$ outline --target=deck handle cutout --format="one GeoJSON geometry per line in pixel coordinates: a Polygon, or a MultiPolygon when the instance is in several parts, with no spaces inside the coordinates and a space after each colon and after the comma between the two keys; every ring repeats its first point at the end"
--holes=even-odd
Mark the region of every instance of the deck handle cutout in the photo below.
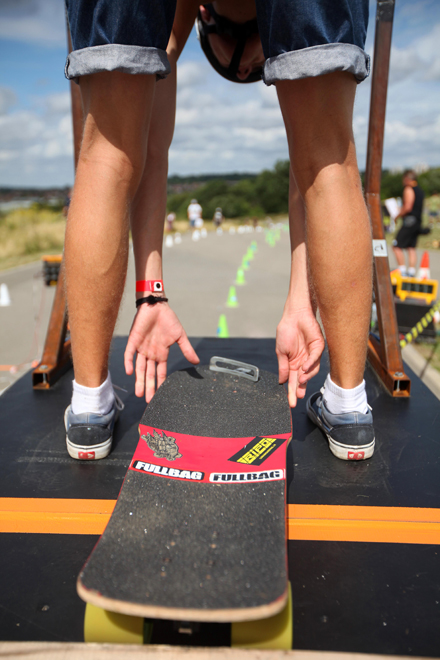
{"type": "Polygon", "coordinates": [[[259,381],[259,367],[246,363],[227,358],[223,358],[218,356],[213,356],[210,361],[209,369],[213,371],[230,374],[248,379],[254,382],[259,381]],[[228,366],[219,366],[219,363],[223,365],[230,365],[228,366]]]}

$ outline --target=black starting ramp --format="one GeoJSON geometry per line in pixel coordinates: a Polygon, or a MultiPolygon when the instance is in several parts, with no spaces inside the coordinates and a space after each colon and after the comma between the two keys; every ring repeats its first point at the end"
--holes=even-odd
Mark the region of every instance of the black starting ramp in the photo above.
{"type": "MultiPolygon", "coordinates": [[[[368,366],[366,376],[369,401],[373,408],[377,445],[372,460],[348,463],[334,458],[322,433],[307,419],[303,400],[293,412],[293,436],[288,455],[288,506],[289,568],[294,604],[294,648],[301,649],[416,656],[440,657],[440,403],[413,373],[411,398],[390,398],[368,366]]],[[[133,379],[126,376],[123,369],[124,338],[115,338],[111,367],[113,382],[128,392],[119,392],[126,406],[116,428],[114,448],[109,458],[96,462],[79,462],[67,457],[62,413],[70,400],[72,371],[48,391],[32,391],[30,373],[17,382],[0,398],[0,585],[0,641],[83,641],[84,604],[76,594],[76,577],[107,522],[138,439],[138,426],[145,404],[133,394],[133,379]]],[[[244,361],[277,373],[277,363],[273,339],[211,339],[192,339],[203,364],[215,354],[244,361]]],[[[203,626],[189,638],[181,635],[171,622],[156,622],[152,643],[228,646],[228,625],[203,626]]],[[[171,348],[168,372],[188,366],[177,347],[171,348]]],[[[309,386],[309,395],[323,385],[326,358],[320,373],[309,386]]]]}

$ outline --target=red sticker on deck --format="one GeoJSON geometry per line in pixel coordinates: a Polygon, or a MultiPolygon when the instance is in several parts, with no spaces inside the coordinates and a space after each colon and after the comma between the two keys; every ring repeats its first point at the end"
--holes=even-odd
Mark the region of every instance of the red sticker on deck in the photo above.
{"type": "Polygon", "coordinates": [[[187,435],[168,431],[140,424],[140,439],[130,466],[134,471],[150,473],[162,477],[190,481],[218,483],[244,483],[285,479],[285,463],[286,457],[284,444],[290,437],[290,433],[265,436],[238,438],[219,438],[187,435]]]}

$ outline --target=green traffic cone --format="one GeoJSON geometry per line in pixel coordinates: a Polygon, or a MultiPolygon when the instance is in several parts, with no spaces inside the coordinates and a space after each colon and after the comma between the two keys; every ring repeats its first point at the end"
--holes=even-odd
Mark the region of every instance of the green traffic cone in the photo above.
{"type": "Polygon", "coordinates": [[[234,286],[231,286],[229,290],[228,299],[226,305],[228,307],[237,307],[238,305],[236,294],[236,290],[234,286]]]}
{"type": "Polygon", "coordinates": [[[249,269],[250,265],[249,261],[245,255],[242,260],[242,263],[241,268],[246,271],[247,270],[249,269]]]}
{"type": "Polygon", "coordinates": [[[237,272],[236,281],[235,283],[238,285],[244,285],[246,284],[244,276],[244,270],[241,268],[239,268],[237,272]]]}
{"type": "Polygon", "coordinates": [[[248,261],[252,261],[254,258],[254,253],[252,249],[250,248],[249,248],[246,254],[246,257],[248,261]]]}
{"type": "Polygon", "coordinates": [[[229,334],[227,322],[225,314],[221,314],[219,318],[217,330],[217,337],[220,338],[229,338],[229,334]]]}

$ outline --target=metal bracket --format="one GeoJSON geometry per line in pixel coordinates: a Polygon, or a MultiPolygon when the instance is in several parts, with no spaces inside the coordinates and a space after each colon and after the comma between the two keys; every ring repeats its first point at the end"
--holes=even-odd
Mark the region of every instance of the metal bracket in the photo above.
{"type": "Polygon", "coordinates": [[[256,383],[259,379],[259,368],[253,365],[231,359],[213,356],[210,361],[209,370],[217,372],[226,373],[248,379],[256,383]],[[230,367],[224,366],[225,367],[218,366],[218,362],[229,366],[230,367]]]}

